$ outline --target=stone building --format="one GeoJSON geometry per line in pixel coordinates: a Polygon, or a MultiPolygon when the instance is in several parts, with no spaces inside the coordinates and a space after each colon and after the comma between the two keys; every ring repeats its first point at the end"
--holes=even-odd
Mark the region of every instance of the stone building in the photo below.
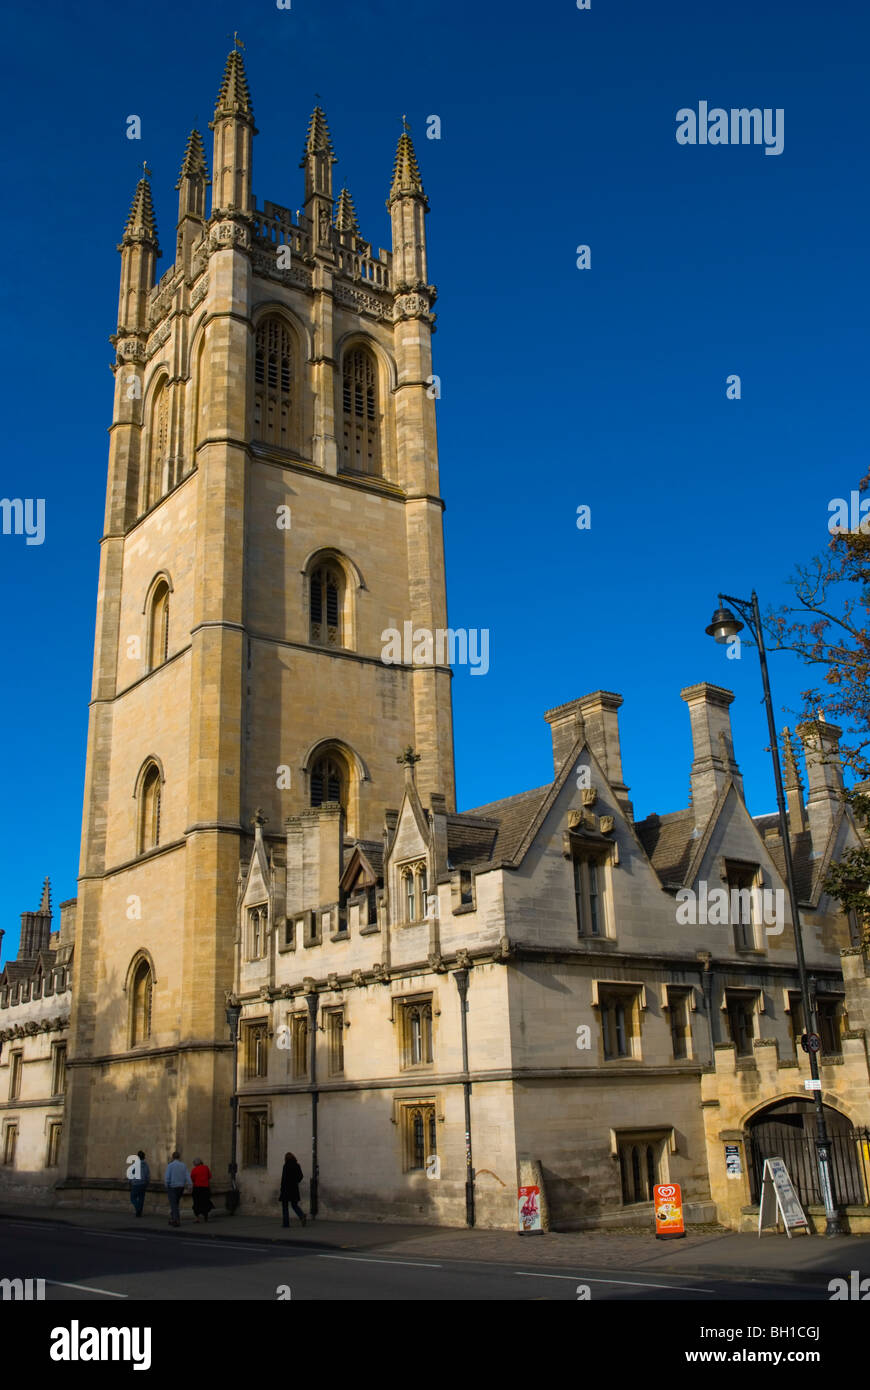
{"type": "Polygon", "coordinates": [[[53,933],[50,885],[46,878],[39,908],[22,913],[18,955],[0,969],[0,1192],[50,1191],[62,1175],[61,1163],[75,922],[76,899],[60,904],[60,930],[53,933]]]}
{"type": "Polygon", "coordinates": [[[617,694],[600,690],[548,712],[555,775],[548,785],[461,814],[455,808],[447,618],[431,348],[435,291],[427,276],[424,189],[409,131],[400,134],[388,199],[393,249],[375,251],[361,235],[349,190],[333,187],[335,154],[323,111],[315,107],[303,147],[304,205],[297,215],[252,193],[253,109],[240,52],[229,54],[213,116],[212,199],[202,138],[191,132],[179,176],[175,263],[156,281],[159,247],[148,179],[140,180],[122,239],[115,387],[88,747],[60,1193],[67,1200],[122,1201],[126,1155],[202,1152],[216,1176],[228,1171],[234,1050],[225,1011],[239,1007],[238,1153],[243,1204],[273,1208],[284,1151],[296,1151],[306,1175],[306,1199],[318,1213],[513,1227],[519,1176],[541,1173],[552,1222],[563,1227],[649,1219],[652,1181],[681,1182],[690,1219],[743,1220],[764,1145],[791,1143],[799,1158],[810,1136],[800,1038],[808,1021],[823,1035],[822,1075],[855,1226],[869,1205],[861,1133],[870,1121],[867,960],[848,921],[820,889],[827,867],[859,835],[841,800],[835,729],[822,719],[800,731],[809,788],[804,802],[796,745],[789,762],[789,813],[816,1017],[802,1021],[777,824],[748,812],[730,735],[730,692],[704,682],[684,690],[694,745],[689,808],[636,822],[622,773],[617,694]],[[385,632],[411,632],[414,651],[384,660],[385,632]],[[718,892],[727,913],[707,910],[718,892]]]}

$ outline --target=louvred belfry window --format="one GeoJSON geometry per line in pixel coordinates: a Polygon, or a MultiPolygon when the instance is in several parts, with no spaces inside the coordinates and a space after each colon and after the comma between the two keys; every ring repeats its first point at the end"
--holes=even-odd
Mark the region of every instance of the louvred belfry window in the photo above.
{"type": "Polygon", "coordinates": [[[377,379],[377,367],[373,354],[363,346],[351,350],[344,356],[343,368],[343,466],[347,469],[370,474],[381,473],[377,379]]]}
{"type": "Polygon", "coordinates": [[[254,435],[257,440],[290,449],[296,445],[293,399],[294,373],[292,334],[280,318],[272,317],[261,323],[256,332],[254,378],[254,435]]]}
{"type": "Polygon", "coordinates": [[[342,646],[340,614],[340,600],[342,585],[341,576],[333,566],[322,566],[312,574],[310,584],[310,641],[331,646],[342,646]]]}
{"type": "Polygon", "coordinates": [[[147,496],[146,501],[146,508],[153,506],[160,498],[165,490],[165,468],[168,455],[169,433],[169,394],[165,381],[158,389],[152,407],[147,496]]]}
{"type": "Polygon", "coordinates": [[[316,807],[328,802],[338,802],[344,806],[344,780],[341,767],[336,759],[327,755],[318,759],[311,772],[311,806],[316,807]]]}

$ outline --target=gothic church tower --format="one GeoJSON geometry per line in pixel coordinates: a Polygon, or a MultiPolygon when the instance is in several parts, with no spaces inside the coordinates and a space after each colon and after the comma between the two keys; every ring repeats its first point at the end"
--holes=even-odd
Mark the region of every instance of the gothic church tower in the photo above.
{"type": "Polygon", "coordinates": [[[229,1155],[230,1052],[224,998],[233,981],[240,862],[251,859],[253,814],[263,808],[266,847],[279,861],[285,820],[339,802],[346,840],[379,838],[386,809],[401,804],[404,774],[396,753],[411,743],[420,755],[418,785],[454,804],[450,672],[446,667],[383,664],[381,633],[409,622],[432,632],[447,625],[431,349],[433,287],[428,284],[424,225],[427,203],[410,135],[400,136],[389,197],[393,252],[374,252],[361,235],[349,192],[332,188],[335,156],[324,113],[316,106],[305,139],[303,212],[256,199],[252,190],[253,112],[242,56],[235,46],[227,60],[214,114],[211,182],[200,132],[190,134],[180,173],[175,263],[156,281],[159,246],[149,181],[140,180],[122,237],[114,403],[99,586],[82,837],[68,1104],[67,1186],[123,1178],[126,1155],[145,1148],[156,1176],[171,1147],[201,1151],[221,1177],[229,1155]]]}

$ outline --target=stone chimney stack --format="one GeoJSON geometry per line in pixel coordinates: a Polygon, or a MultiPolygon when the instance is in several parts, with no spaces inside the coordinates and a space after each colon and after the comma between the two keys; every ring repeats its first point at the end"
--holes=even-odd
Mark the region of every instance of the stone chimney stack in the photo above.
{"type": "Polygon", "coordinates": [[[41,952],[49,949],[51,931],[52,913],[49,878],[45,878],[41,903],[36,911],[22,913],[18,957],[19,961],[34,960],[41,952]]]}
{"type": "Polygon", "coordinates": [[[633,820],[633,811],[628,796],[628,788],[623,781],[618,715],[623,699],[619,694],[605,691],[596,691],[545,713],[545,719],[551,726],[555,774],[559,773],[579,737],[584,736],[589,748],[600,765],[617,799],[629,818],[633,820]]]}
{"type": "Polygon", "coordinates": [[[680,695],[689,708],[694,756],[690,775],[692,799],[696,827],[700,832],[704,829],[726,781],[731,778],[742,797],[743,783],[734,755],[729,708],[734,699],[733,692],[706,682],[682,689],[680,695]]]}
{"type": "Polygon", "coordinates": [[[826,846],[835,818],[842,804],[843,774],[838,752],[841,728],[827,722],[820,710],[817,720],[799,725],[798,732],[804,748],[808,788],[807,813],[814,854],[821,854],[826,846]]]}

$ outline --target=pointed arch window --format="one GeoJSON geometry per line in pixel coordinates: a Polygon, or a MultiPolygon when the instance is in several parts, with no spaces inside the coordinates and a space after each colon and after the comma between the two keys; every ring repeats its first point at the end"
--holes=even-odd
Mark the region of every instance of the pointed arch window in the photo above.
{"type": "Polygon", "coordinates": [[[337,802],[345,809],[347,784],[346,772],[338,758],[331,754],[324,754],[317,759],[312,768],[310,780],[310,803],[313,808],[328,802],[337,802]]]}
{"type": "Polygon", "coordinates": [[[311,575],[309,587],[309,618],[311,642],[331,646],[343,646],[342,615],[344,592],[344,578],[339,566],[332,564],[320,565],[311,575]]]}
{"type": "Polygon", "coordinates": [[[342,384],[343,424],[343,465],[345,469],[376,475],[381,473],[380,426],[377,378],[377,364],[373,353],[367,348],[360,346],[351,349],[344,355],[342,384]]]}
{"type": "Polygon", "coordinates": [[[153,670],[165,662],[168,656],[169,620],[169,584],[162,580],[154,590],[151,602],[149,625],[149,670],[153,670]]]}
{"type": "Polygon", "coordinates": [[[158,388],[152,404],[146,509],[151,507],[158,501],[165,491],[165,479],[169,448],[169,392],[165,379],[158,388]]]}
{"type": "Polygon", "coordinates": [[[156,764],[151,763],[142,778],[140,791],[138,852],[142,853],[159,845],[160,841],[161,795],[161,774],[156,764]]]}
{"type": "Polygon", "coordinates": [[[135,968],[131,988],[130,1045],[135,1046],[148,1041],[151,1035],[153,978],[151,968],[147,960],[142,959],[135,968]]]}
{"type": "Polygon", "coordinates": [[[259,441],[288,449],[296,446],[295,412],[294,343],[290,329],[280,317],[272,316],[264,320],[256,329],[254,375],[254,437],[259,441]]]}

